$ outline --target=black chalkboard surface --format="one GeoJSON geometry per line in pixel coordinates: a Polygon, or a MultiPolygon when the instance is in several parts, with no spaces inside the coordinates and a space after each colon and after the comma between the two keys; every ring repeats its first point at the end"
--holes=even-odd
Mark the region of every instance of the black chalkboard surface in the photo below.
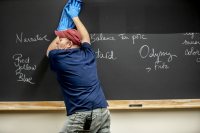
{"type": "MultiPolygon", "coordinates": [[[[92,45],[96,54],[99,76],[106,96],[108,100],[137,100],[160,99],[200,99],[200,10],[199,8],[200,2],[197,0],[110,0],[85,0],[80,17],[83,22],[86,26],[91,34],[91,39],[92,45]]],[[[1,72],[0,81],[0,101],[57,101],[62,100],[62,96],[55,75],[49,68],[48,60],[45,56],[47,47],[54,37],[54,30],[56,29],[62,9],[66,1],[56,0],[0,0],[0,14],[1,18],[0,25],[0,37],[1,48],[0,59],[1,63],[0,68],[1,72]]]]}

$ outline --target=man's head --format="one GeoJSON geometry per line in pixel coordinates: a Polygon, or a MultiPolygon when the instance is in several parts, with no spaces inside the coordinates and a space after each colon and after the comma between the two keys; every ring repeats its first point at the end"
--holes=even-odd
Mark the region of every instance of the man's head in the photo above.
{"type": "Polygon", "coordinates": [[[55,31],[55,33],[59,38],[59,42],[56,43],[59,45],[62,49],[62,47],[69,48],[70,48],[75,45],[78,46],[82,45],[81,44],[81,36],[79,32],[77,30],[73,29],[67,29],[69,30],[55,31]]]}

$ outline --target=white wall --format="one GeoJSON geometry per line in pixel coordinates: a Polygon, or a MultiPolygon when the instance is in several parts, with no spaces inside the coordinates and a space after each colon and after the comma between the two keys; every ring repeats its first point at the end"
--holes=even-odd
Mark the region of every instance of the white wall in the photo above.
{"type": "MultiPolygon", "coordinates": [[[[142,111],[126,110],[122,111],[116,110],[111,111],[111,119],[112,117],[111,129],[112,133],[200,133],[200,109],[196,110],[167,110],[155,111],[157,110],[142,111]]],[[[57,133],[61,127],[65,118],[65,111],[38,111],[33,112],[28,111],[8,112],[3,111],[5,112],[0,112],[0,133],[57,133]]]]}

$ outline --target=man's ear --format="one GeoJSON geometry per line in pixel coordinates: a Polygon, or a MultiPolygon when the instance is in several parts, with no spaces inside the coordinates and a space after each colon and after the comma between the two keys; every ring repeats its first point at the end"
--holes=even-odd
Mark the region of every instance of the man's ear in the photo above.
{"type": "Polygon", "coordinates": [[[68,41],[67,43],[67,47],[70,48],[73,46],[73,42],[72,41],[68,41]]]}

